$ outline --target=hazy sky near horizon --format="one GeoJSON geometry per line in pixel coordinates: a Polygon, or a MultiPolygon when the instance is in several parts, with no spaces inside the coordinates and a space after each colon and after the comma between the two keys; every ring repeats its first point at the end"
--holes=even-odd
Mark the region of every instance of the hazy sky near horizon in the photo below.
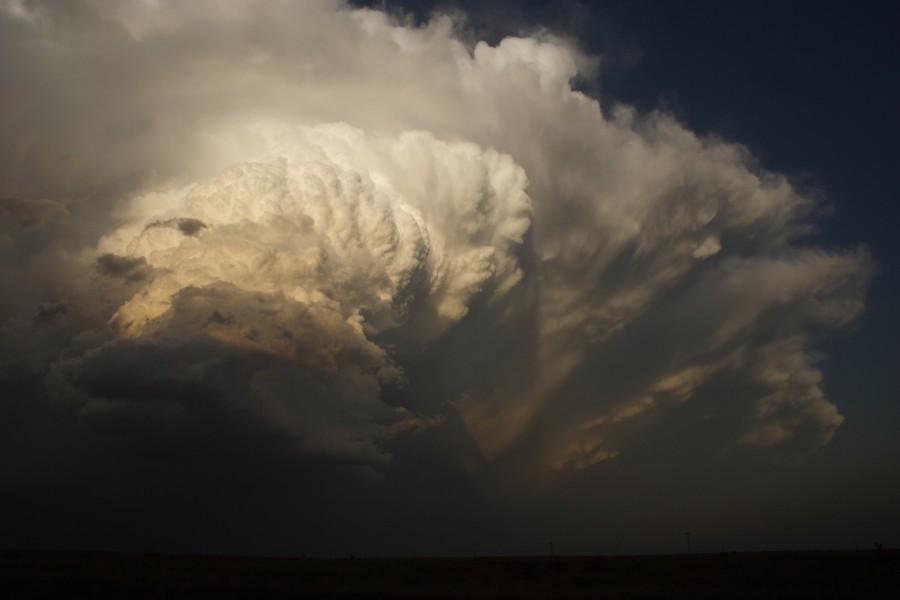
{"type": "Polygon", "coordinates": [[[202,552],[451,554],[543,552],[552,540],[562,552],[678,552],[688,529],[700,550],[896,545],[898,495],[896,252],[889,211],[897,197],[894,99],[885,18],[819,6],[815,14],[763,4],[725,9],[706,3],[408,2],[33,2],[0,2],[0,131],[5,139],[0,168],[0,506],[11,525],[0,534],[0,545],[202,552]]]}

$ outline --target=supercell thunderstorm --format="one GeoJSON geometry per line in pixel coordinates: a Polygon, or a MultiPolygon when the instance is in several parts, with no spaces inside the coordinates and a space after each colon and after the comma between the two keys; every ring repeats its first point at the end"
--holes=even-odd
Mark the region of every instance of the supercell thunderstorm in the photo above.
{"type": "Polygon", "coordinates": [[[603,113],[595,100],[572,88],[572,79],[592,65],[572,43],[546,35],[505,39],[495,47],[466,39],[453,19],[441,16],[422,26],[395,22],[379,11],[354,11],[337,2],[259,3],[3,3],[3,74],[18,83],[3,102],[3,138],[17,140],[0,169],[3,188],[3,283],[30,273],[19,297],[4,299],[4,368],[38,373],[50,404],[73,414],[86,431],[149,447],[198,434],[226,446],[234,439],[277,439],[279,451],[388,468],[391,440],[439,428],[460,428],[479,451],[473,469],[495,464],[510,472],[583,469],[614,459],[664,430],[669,415],[704,423],[702,451],[803,455],[828,442],[843,419],[823,393],[812,345],[823,332],[851,323],[860,313],[872,266],[865,250],[826,250],[809,241],[821,203],[761,167],[740,145],[699,137],[663,113],[639,114],[625,105],[603,113]]]}

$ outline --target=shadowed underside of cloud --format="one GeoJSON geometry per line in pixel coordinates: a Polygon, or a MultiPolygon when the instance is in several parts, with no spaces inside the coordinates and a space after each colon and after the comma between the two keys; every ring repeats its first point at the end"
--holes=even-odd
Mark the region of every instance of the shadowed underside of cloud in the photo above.
{"type": "Polygon", "coordinates": [[[0,201],[0,214],[8,215],[26,227],[35,225],[40,223],[49,217],[56,214],[63,215],[67,214],[64,202],[53,200],[44,199],[38,200],[25,200],[14,198],[2,198],[0,201]]]}
{"type": "Polygon", "coordinates": [[[797,192],[783,176],[765,171],[739,145],[698,137],[665,114],[639,114],[625,105],[603,115],[597,102],[569,86],[587,60],[573,43],[546,35],[506,39],[495,47],[458,38],[454,19],[439,16],[420,28],[394,21],[379,11],[352,11],[337,1],[293,3],[5,2],[0,9],[0,51],[5,92],[0,130],[9,141],[0,169],[1,197],[42,197],[41,201],[2,200],[0,208],[18,219],[2,233],[17,252],[1,254],[3,286],[25,276],[33,279],[17,300],[4,301],[4,374],[12,378],[25,367],[44,378],[45,402],[75,415],[83,431],[143,452],[195,437],[226,447],[236,440],[286,454],[387,467],[397,438],[432,428],[447,428],[447,458],[514,484],[550,485],[560,477],[653,445],[658,436],[680,436],[700,455],[722,458],[752,451],[778,457],[804,455],[830,440],[843,418],[822,392],[813,345],[822,332],[847,325],[859,315],[873,267],[866,250],[824,250],[810,241],[820,203],[797,192]],[[22,227],[68,210],[47,240],[22,227]]]}

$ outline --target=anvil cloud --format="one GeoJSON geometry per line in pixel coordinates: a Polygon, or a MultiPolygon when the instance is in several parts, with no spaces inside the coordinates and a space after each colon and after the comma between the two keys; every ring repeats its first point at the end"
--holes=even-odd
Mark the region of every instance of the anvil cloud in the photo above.
{"type": "MultiPolygon", "coordinates": [[[[598,63],[568,41],[545,34],[505,39],[495,47],[465,38],[455,17],[437,16],[421,27],[337,2],[6,2],[0,5],[0,131],[5,142],[0,163],[0,276],[5,292],[2,302],[2,368],[12,390],[34,390],[26,401],[66,415],[81,434],[108,440],[110,453],[165,456],[185,440],[203,438],[208,449],[238,447],[336,464],[365,464],[382,471],[423,432],[445,429],[444,457],[520,490],[551,485],[567,472],[597,468],[662,436],[684,436],[696,453],[728,459],[738,453],[801,457],[829,441],[843,418],[821,389],[814,345],[820,333],[849,324],[861,313],[873,267],[865,249],[822,249],[810,241],[823,203],[766,170],[739,144],[698,136],[664,113],[641,114],[624,105],[605,111],[571,83],[576,76],[595,77],[598,63]]],[[[22,476],[8,464],[0,477],[22,476]]]]}

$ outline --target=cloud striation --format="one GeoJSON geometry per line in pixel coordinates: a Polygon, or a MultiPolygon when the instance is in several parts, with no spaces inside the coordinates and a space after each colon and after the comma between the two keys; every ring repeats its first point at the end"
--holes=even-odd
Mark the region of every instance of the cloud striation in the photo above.
{"type": "MultiPolygon", "coordinates": [[[[208,449],[239,447],[267,455],[391,469],[391,459],[426,432],[445,431],[442,452],[472,474],[521,490],[557,485],[563,477],[653,447],[660,438],[683,440],[696,456],[731,457],[752,452],[776,458],[803,456],[831,440],[843,417],[823,393],[814,344],[824,333],[855,321],[874,267],[865,249],[821,249],[811,239],[824,204],[763,167],[739,144],[696,135],[665,113],[640,114],[624,104],[603,112],[597,101],[571,87],[596,64],[569,41],[545,33],[488,44],[465,38],[460,17],[436,16],[421,27],[337,2],[5,2],[0,5],[0,66],[4,89],[0,125],[6,143],[0,163],[0,275],[4,288],[21,292],[2,301],[2,372],[10,390],[69,418],[81,436],[106,440],[108,452],[149,456],[200,438],[208,449]]],[[[17,469],[6,464],[2,476],[15,479],[17,469]]]]}

